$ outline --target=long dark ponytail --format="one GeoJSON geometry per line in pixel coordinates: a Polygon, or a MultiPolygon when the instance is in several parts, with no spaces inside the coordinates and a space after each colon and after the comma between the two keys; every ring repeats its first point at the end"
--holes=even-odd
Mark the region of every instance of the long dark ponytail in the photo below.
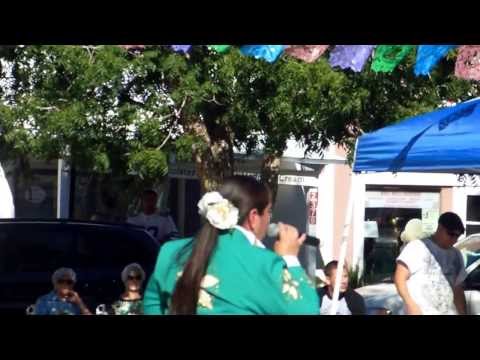
{"type": "MultiPolygon", "coordinates": [[[[206,222],[190,244],[191,248],[191,253],[186,261],[182,274],[176,284],[172,297],[170,309],[170,314],[196,314],[198,298],[202,280],[208,267],[210,259],[214,251],[218,241],[219,230],[213,227],[210,223],[206,222]]],[[[239,219],[238,224],[243,224],[251,209],[257,209],[261,215],[271,200],[271,195],[267,186],[261,183],[252,177],[244,176],[233,176],[225,181],[219,190],[220,194],[225,198],[231,201],[233,205],[239,209],[239,219]]],[[[182,251],[178,256],[177,261],[182,262],[182,251]]]]}

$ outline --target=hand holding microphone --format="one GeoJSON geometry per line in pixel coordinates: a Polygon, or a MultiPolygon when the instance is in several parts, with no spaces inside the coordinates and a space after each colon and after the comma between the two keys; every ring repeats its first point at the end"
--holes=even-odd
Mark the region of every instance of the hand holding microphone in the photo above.
{"type": "Polygon", "coordinates": [[[300,247],[304,243],[307,245],[318,247],[320,245],[320,241],[318,238],[304,234],[300,238],[297,230],[295,227],[281,223],[275,224],[277,223],[271,223],[268,228],[267,235],[270,237],[275,237],[279,239],[274,246],[275,252],[279,253],[276,248],[282,237],[282,233],[290,233],[290,235],[283,235],[284,238],[290,236],[300,241],[297,251],[294,255],[297,255],[300,247]],[[283,227],[286,231],[280,231],[283,227]],[[289,232],[294,231],[294,234],[289,232]]]}
{"type": "Polygon", "coordinates": [[[283,256],[290,255],[297,256],[301,245],[305,241],[306,235],[299,236],[298,230],[293,226],[281,223],[276,224],[270,224],[268,228],[268,236],[274,237],[278,237],[278,239],[274,245],[274,250],[278,255],[283,256]]]}

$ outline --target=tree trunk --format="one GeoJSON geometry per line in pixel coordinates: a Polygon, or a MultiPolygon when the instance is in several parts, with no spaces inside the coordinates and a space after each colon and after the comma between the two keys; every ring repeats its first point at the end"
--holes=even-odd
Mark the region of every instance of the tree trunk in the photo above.
{"type": "Polygon", "coordinates": [[[232,176],[234,172],[234,158],[232,140],[232,132],[225,128],[220,126],[213,126],[208,128],[204,121],[199,119],[190,123],[186,127],[187,132],[201,139],[204,144],[196,146],[192,149],[196,167],[196,171],[200,181],[202,193],[216,190],[226,177],[232,176]]]}
{"type": "Polygon", "coordinates": [[[277,155],[271,154],[265,154],[263,158],[261,173],[261,178],[263,182],[267,184],[270,188],[272,193],[272,204],[275,204],[278,188],[278,179],[280,167],[281,157],[277,155]]]}

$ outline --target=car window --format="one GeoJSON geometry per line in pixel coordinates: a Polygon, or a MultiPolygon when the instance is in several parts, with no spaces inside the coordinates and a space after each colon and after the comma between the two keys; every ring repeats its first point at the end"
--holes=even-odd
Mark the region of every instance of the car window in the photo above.
{"type": "Polygon", "coordinates": [[[0,227],[0,272],[4,273],[33,272],[51,272],[60,267],[69,265],[72,261],[72,233],[66,229],[58,225],[40,224],[36,225],[30,224],[5,224],[0,227]]]}
{"type": "Polygon", "coordinates": [[[467,268],[480,259],[480,251],[473,252],[471,251],[464,251],[463,254],[465,263],[465,267],[467,268]]]}
{"type": "Polygon", "coordinates": [[[465,263],[466,269],[468,273],[468,276],[465,282],[465,287],[467,290],[471,289],[480,290],[480,251],[474,251],[476,252],[469,251],[465,251],[463,254],[465,258],[465,263]]]}
{"type": "Polygon", "coordinates": [[[466,290],[480,290],[480,266],[477,266],[468,276],[465,282],[465,286],[466,290]]]}
{"type": "Polygon", "coordinates": [[[78,227],[76,231],[76,244],[77,266],[81,268],[93,268],[97,269],[108,268],[122,268],[130,263],[136,262],[144,266],[150,265],[154,262],[157,255],[155,249],[150,242],[151,240],[147,235],[140,231],[103,227],[82,228],[78,227]]]}

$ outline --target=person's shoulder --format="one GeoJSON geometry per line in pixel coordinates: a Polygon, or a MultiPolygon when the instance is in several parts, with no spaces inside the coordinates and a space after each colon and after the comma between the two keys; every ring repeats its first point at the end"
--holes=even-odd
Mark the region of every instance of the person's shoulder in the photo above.
{"type": "Polygon", "coordinates": [[[175,251],[176,250],[182,248],[192,241],[194,239],[191,237],[187,237],[189,238],[185,238],[177,239],[165,242],[163,246],[162,247],[162,251],[169,252],[175,251]]]}
{"type": "Polygon", "coordinates": [[[272,273],[272,270],[282,268],[287,269],[287,265],[284,259],[272,250],[266,248],[262,248],[255,246],[250,246],[251,249],[248,254],[248,260],[252,266],[256,267],[260,273],[272,273]]]}
{"type": "Polygon", "coordinates": [[[134,223],[139,221],[140,219],[141,221],[141,216],[142,215],[139,214],[135,215],[127,217],[127,223],[134,223]]]}
{"type": "Polygon", "coordinates": [[[345,300],[347,303],[347,305],[353,315],[366,315],[366,306],[365,301],[362,295],[361,296],[358,292],[351,288],[348,288],[345,293],[345,300]]]}
{"type": "Polygon", "coordinates": [[[163,210],[159,210],[156,212],[156,216],[157,215],[161,217],[170,217],[171,215],[171,213],[169,209],[161,209],[163,210]]]}
{"type": "Polygon", "coordinates": [[[38,303],[44,302],[50,298],[50,294],[45,294],[40,296],[39,296],[36,301],[38,303]]]}
{"type": "Polygon", "coordinates": [[[143,214],[143,217],[150,219],[166,219],[172,216],[169,210],[161,210],[157,209],[154,213],[147,215],[142,212],[141,213],[137,215],[137,217],[141,217],[143,214]]]}
{"type": "Polygon", "coordinates": [[[56,291],[51,290],[53,291],[51,291],[41,297],[48,298],[57,298],[57,296],[55,292],[56,291]]]}
{"type": "Polygon", "coordinates": [[[176,269],[178,264],[177,262],[179,254],[181,254],[182,249],[186,249],[189,242],[192,238],[187,238],[185,239],[173,240],[165,242],[161,247],[157,259],[155,269],[155,277],[159,279],[160,278],[164,278],[172,269],[176,269]]]}
{"type": "Polygon", "coordinates": [[[171,215],[165,215],[164,213],[156,212],[156,213],[146,216],[146,220],[149,221],[154,221],[159,223],[163,223],[168,222],[171,217],[169,216],[171,215]]]}
{"type": "Polygon", "coordinates": [[[241,244],[254,255],[260,257],[273,259],[278,257],[275,252],[272,251],[264,246],[263,247],[259,246],[253,245],[241,231],[237,229],[235,229],[231,235],[237,238],[242,238],[242,240],[244,240],[241,244]]]}
{"type": "Polygon", "coordinates": [[[317,287],[316,290],[318,296],[321,300],[327,293],[327,286],[322,286],[324,287],[317,287]]]}
{"type": "Polygon", "coordinates": [[[356,291],[355,289],[349,288],[348,288],[345,295],[351,297],[351,298],[362,299],[363,301],[363,296],[356,291]]]}
{"type": "Polygon", "coordinates": [[[416,239],[410,242],[409,243],[409,244],[413,244],[413,246],[425,246],[425,243],[430,242],[432,242],[432,239],[429,237],[421,239],[416,239]]]}
{"type": "Polygon", "coordinates": [[[452,251],[455,255],[455,256],[459,257],[463,259],[463,257],[462,253],[459,249],[454,246],[450,249],[452,249],[452,251]]]}
{"type": "Polygon", "coordinates": [[[428,252],[428,248],[423,239],[417,239],[407,243],[400,253],[396,260],[404,263],[408,266],[412,261],[416,261],[423,258],[428,252]]]}
{"type": "Polygon", "coordinates": [[[405,252],[412,251],[412,249],[424,249],[425,247],[425,242],[430,240],[431,241],[430,239],[415,239],[417,240],[413,240],[407,243],[402,251],[402,253],[405,252]]]}
{"type": "Polygon", "coordinates": [[[191,237],[189,238],[185,238],[168,241],[163,244],[160,250],[159,257],[159,262],[161,257],[162,260],[163,259],[170,258],[176,254],[178,254],[181,250],[185,248],[192,242],[192,238],[191,237]]]}
{"type": "Polygon", "coordinates": [[[464,259],[462,253],[458,248],[454,247],[452,247],[452,258],[459,262],[458,263],[460,267],[465,267],[464,259]]]}
{"type": "Polygon", "coordinates": [[[276,253],[269,249],[251,244],[247,237],[241,231],[237,229],[233,229],[232,231],[227,231],[220,235],[220,241],[222,241],[224,245],[227,245],[234,248],[236,252],[243,254],[241,258],[253,265],[262,265],[269,264],[275,261],[283,261],[283,259],[276,254],[276,253]]]}
{"type": "Polygon", "coordinates": [[[56,295],[55,295],[54,291],[52,291],[48,293],[40,296],[38,297],[36,302],[39,303],[47,302],[48,301],[52,301],[56,299],[56,295]]]}

